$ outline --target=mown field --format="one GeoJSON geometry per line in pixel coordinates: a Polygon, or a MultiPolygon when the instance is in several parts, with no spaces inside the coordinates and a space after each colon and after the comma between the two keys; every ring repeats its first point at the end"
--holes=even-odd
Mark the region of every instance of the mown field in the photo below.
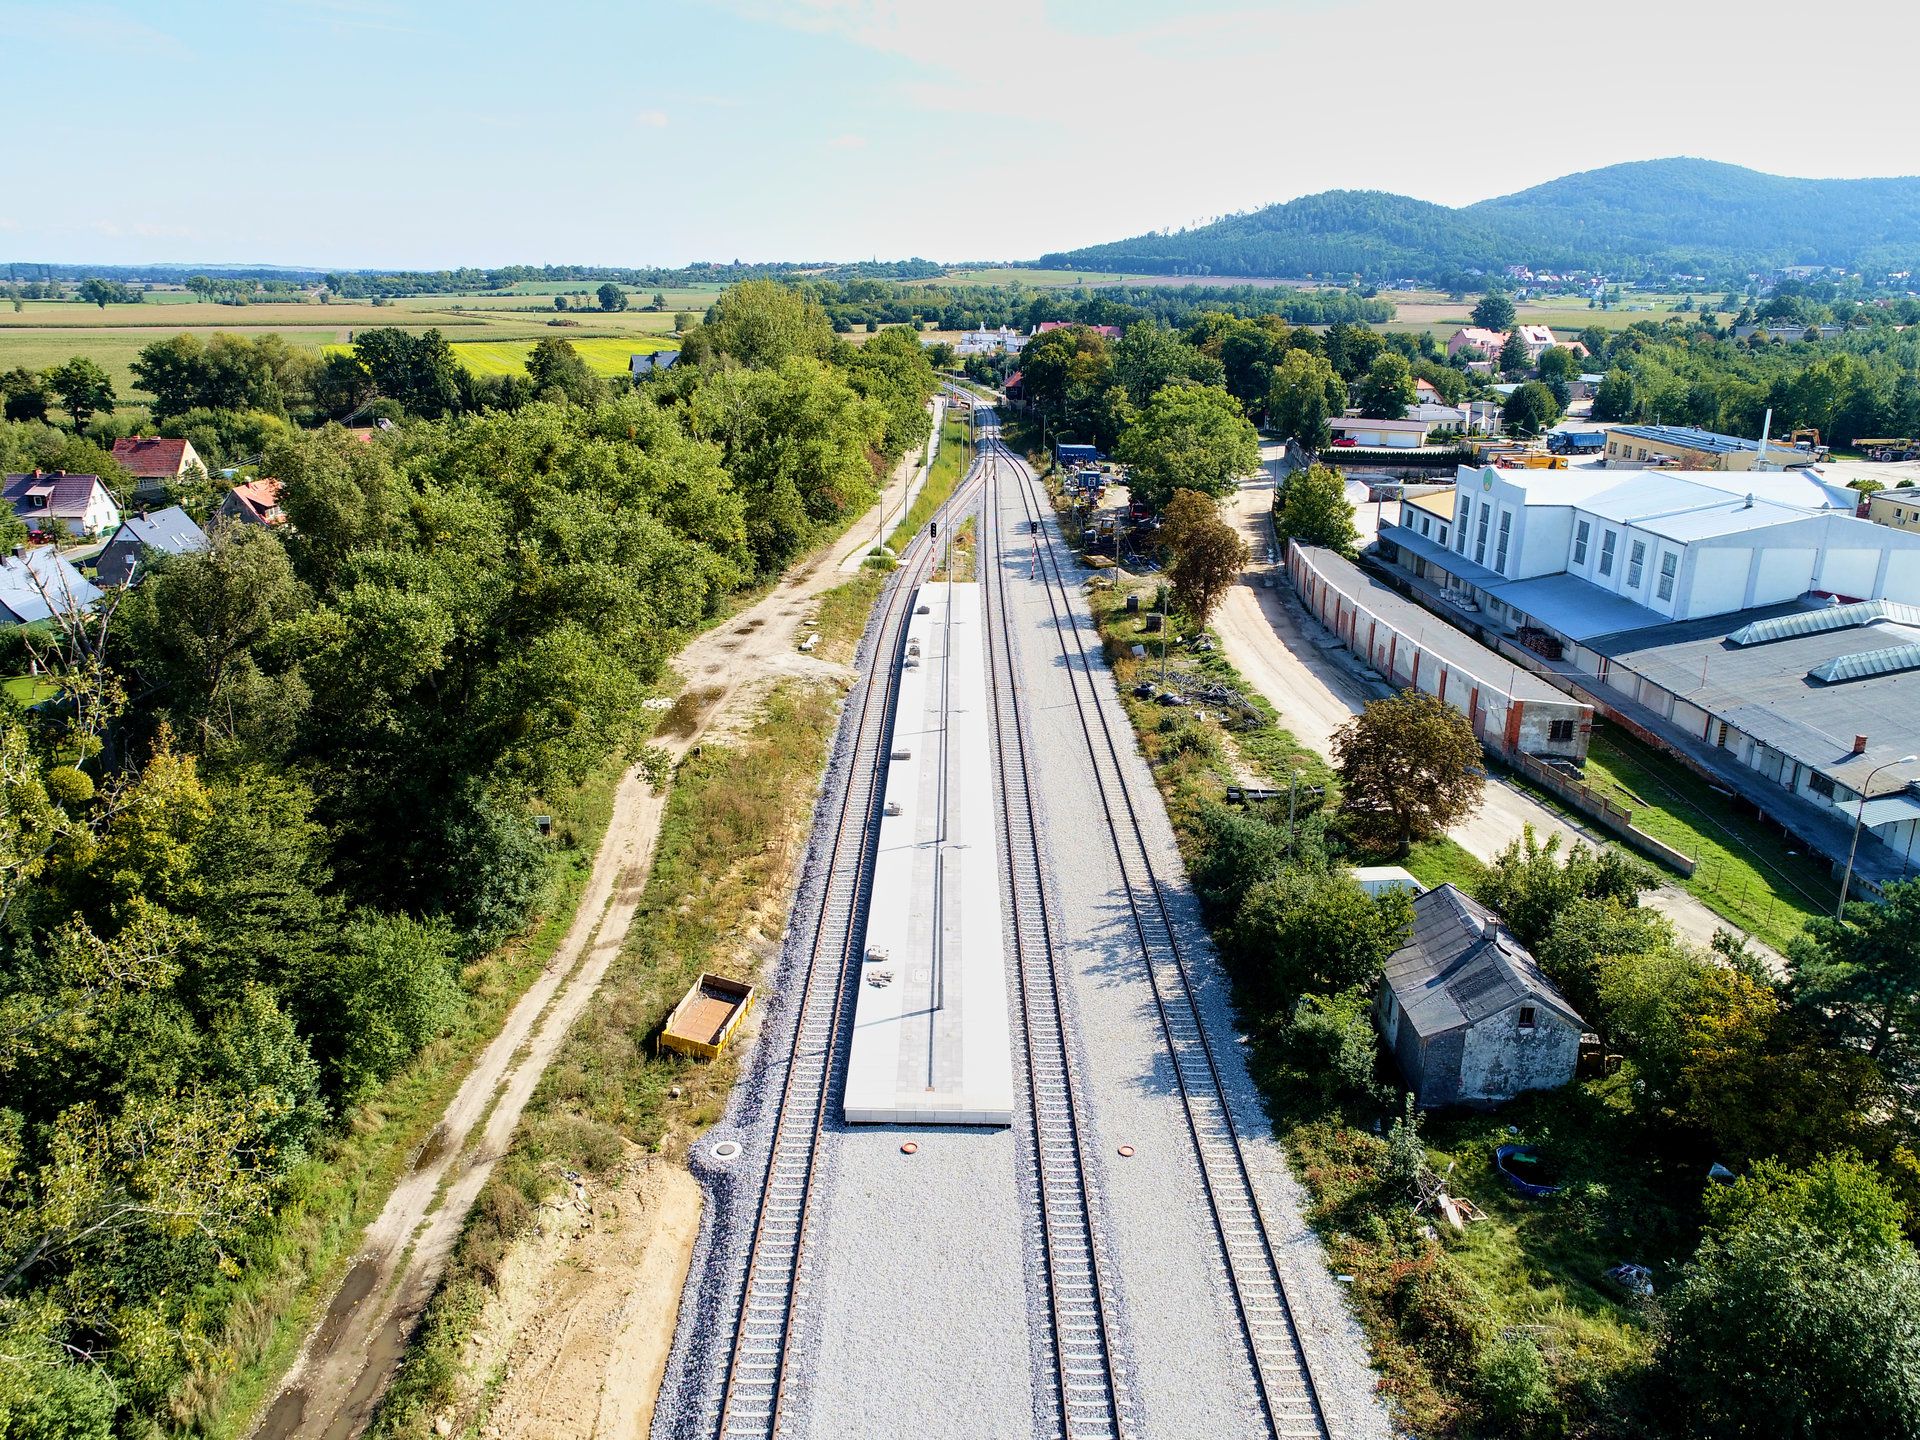
{"type": "MultiPolygon", "coordinates": [[[[1515,306],[1519,324],[1546,324],[1559,332],[1575,333],[1591,324],[1615,330],[1642,320],[1662,321],[1676,314],[1679,295],[1626,292],[1620,305],[1610,310],[1589,309],[1584,297],[1556,296],[1515,306]]],[[[1476,297],[1455,301],[1438,292],[1382,292],[1395,305],[1395,319],[1380,328],[1390,332],[1415,333],[1426,330],[1442,340],[1460,327],[1471,324],[1470,314],[1476,297]]],[[[1707,297],[1709,304],[1716,304],[1720,296],[1707,297]]]]}

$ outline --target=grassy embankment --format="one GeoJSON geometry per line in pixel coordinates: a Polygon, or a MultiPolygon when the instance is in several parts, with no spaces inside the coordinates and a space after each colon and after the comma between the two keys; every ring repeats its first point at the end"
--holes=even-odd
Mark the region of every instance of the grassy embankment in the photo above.
{"type": "Polygon", "coordinates": [[[554,870],[546,898],[527,933],[472,963],[462,977],[468,1001],[454,1029],[424,1049],[404,1070],[353,1109],[342,1126],[290,1172],[269,1222],[236,1246],[237,1273],[207,1290],[200,1312],[212,1342],[203,1368],[183,1382],[173,1402],[174,1430],[220,1439],[245,1434],[273,1379],[284,1371],[398,1178],[438,1121],[474,1059],[498,1030],[506,1013],[560,945],[589,876],[623,767],[615,764],[595,774],[576,791],[546,802],[554,821],[554,870]]]}
{"type": "MultiPolygon", "coordinates": [[[[1489,1217],[1460,1234],[1442,1228],[1432,1238],[1402,1197],[1383,1193],[1380,1177],[1386,1106],[1333,1102],[1305,1092],[1284,1044],[1289,1015],[1260,1012],[1251,990],[1236,981],[1236,1000],[1249,1044],[1249,1062],[1294,1171],[1306,1186],[1331,1268],[1352,1278],[1349,1293],[1388,1391],[1414,1433],[1430,1436],[1478,1433],[1490,1354],[1504,1354],[1516,1335],[1528,1337],[1545,1364],[1534,1398],[1551,1417],[1585,1416],[1629,1428],[1641,1402],[1636,1387],[1653,1345],[1648,1317],[1601,1288],[1604,1269],[1627,1258],[1654,1266],[1661,1280],[1690,1247],[1698,1180],[1667,1157],[1646,1156],[1620,1076],[1529,1098],[1498,1113],[1425,1122],[1429,1165],[1489,1217]],[[1568,1184],[1564,1195],[1546,1204],[1522,1201],[1500,1185],[1490,1163],[1494,1147],[1513,1138],[1509,1125],[1525,1140],[1550,1149],[1568,1184]]],[[[1137,670],[1157,676],[1160,644],[1124,606],[1125,587],[1094,591],[1093,604],[1131,718],[1164,797],[1189,867],[1201,859],[1205,837],[1195,819],[1234,780],[1233,746],[1244,765],[1284,783],[1294,765],[1311,784],[1337,783],[1319,757],[1270,725],[1243,729],[1137,699],[1126,691],[1137,670]],[[1132,658],[1135,643],[1148,647],[1147,661],[1132,658]]],[[[1452,841],[1422,844],[1403,862],[1426,882],[1471,884],[1482,867],[1452,841]]],[[[1239,679],[1219,655],[1180,656],[1169,668],[1234,684],[1239,679]]]]}
{"type": "MultiPolygon", "coordinates": [[[[459,1394],[463,1349],[489,1296],[498,1265],[568,1169],[597,1177],[624,1165],[636,1149],[681,1158],[695,1136],[721,1115],[738,1063],[731,1050],[709,1065],[657,1050],[653,1043],[670,1008],[703,969],[750,976],[778,951],[794,867],[805,845],[808,817],[838,711],[838,694],[825,685],[788,681],[773,692],[763,719],[740,745],[704,745],[676,774],[648,884],[622,954],[609,971],[593,1006],[571,1032],[524,1114],[512,1143],[483,1191],[443,1282],[375,1424],[376,1436],[431,1436],[434,1420],[459,1394]]],[[[844,595],[871,595],[884,576],[867,570],[821,605],[822,647],[850,651],[867,615],[844,595]]],[[[462,1426],[478,1426],[484,1416],[462,1416],[462,1426]]]]}
{"type": "Polygon", "coordinates": [[[951,495],[964,474],[968,422],[966,417],[949,414],[944,421],[939,449],[935,457],[926,482],[913,504],[895,527],[887,544],[898,555],[917,531],[923,527],[951,495]]]}

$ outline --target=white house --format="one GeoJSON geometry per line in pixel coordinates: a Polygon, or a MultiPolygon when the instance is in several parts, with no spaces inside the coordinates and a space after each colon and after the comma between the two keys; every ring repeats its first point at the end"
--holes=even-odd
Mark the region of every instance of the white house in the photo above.
{"type": "Polygon", "coordinates": [[[1003,325],[996,329],[984,328],[965,331],[954,344],[955,353],[959,355],[986,354],[1003,352],[1016,355],[1025,345],[1025,337],[1019,332],[1003,325]]]}
{"type": "Polygon", "coordinates": [[[8,475],[1,493],[19,518],[33,529],[49,533],[60,527],[79,539],[118,528],[122,512],[98,476],[36,471],[29,474],[8,475]]]}
{"type": "Polygon", "coordinates": [[[1418,419],[1380,420],[1355,417],[1345,417],[1329,421],[1329,428],[1336,442],[1349,441],[1358,447],[1413,449],[1424,445],[1429,426],[1426,421],[1418,419]]]}

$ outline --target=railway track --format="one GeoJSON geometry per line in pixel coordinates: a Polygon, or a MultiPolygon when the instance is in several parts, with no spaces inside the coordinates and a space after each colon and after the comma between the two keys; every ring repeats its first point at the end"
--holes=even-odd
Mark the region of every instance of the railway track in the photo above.
{"type": "Polygon", "coordinates": [[[1137,1420],[1113,1351],[1109,1327],[1113,1309],[1094,1225],[1088,1166],[1076,1096],[1076,1081],[1066,1034],[1054,940],[1056,926],[1047,902],[1026,740],[1028,729],[1015,680],[997,500],[999,456],[988,455],[982,536],[983,594],[987,604],[988,687],[994,710],[1006,893],[1010,898],[1020,1002],[1019,1022],[1027,1077],[1027,1099],[1049,1330],[1041,1345],[1051,1364],[1045,1387],[1053,1412],[1054,1432],[1072,1440],[1117,1440],[1138,1433],[1137,1420]]]}
{"type": "MultiPolygon", "coordinates": [[[[911,542],[887,591],[854,730],[846,781],[835,812],[824,887],[801,983],[799,1009],[765,1166],[730,1348],[708,1429],[722,1440],[768,1440],[780,1434],[789,1390],[794,1313],[803,1285],[814,1174],[836,1069],[843,1052],[844,1019],[852,1005],[853,972],[862,934],[906,620],[917,588],[933,571],[937,550],[924,532],[911,542]]],[[[965,479],[940,512],[941,523],[970,505],[980,486],[977,475],[965,479]]]]}
{"type": "MultiPolygon", "coordinates": [[[[1121,765],[1121,749],[1108,711],[1093,688],[1094,665],[1082,632],[1072,615],[1069,584],[1040,521],[1045,501],[1035,502],[1036,477],[998,438],[997,427],[981,438],[980,452],[997,475],[1010,474],[1032,537],[1034,574],[1042,580],[1115,854],[1126,886],[1128,901],[1192,1140],[1222,1269],[1237,1320],[1264,1433],[1289,1440],[1331,1440],[1321,1400],[1299,1333],[1212,1048],[1200,1015],[1191,973],[1121,765]]],[[[998,531],[997,513],[988,527],[998,531]]]]}

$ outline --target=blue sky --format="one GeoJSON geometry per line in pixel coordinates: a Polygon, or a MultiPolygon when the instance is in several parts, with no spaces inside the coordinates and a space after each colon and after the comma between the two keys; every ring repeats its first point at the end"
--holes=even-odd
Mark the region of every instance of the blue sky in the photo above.
{"type": "Polygon", "coordinates": [[[1799,62],[1784,35],[1817,31],[1822,56],[1915,53],[1920,9],[1906,0],[1832,0],[1814,12],[1765,0],[1730,11],[1706,0],[1517,7],[1503,0],[1292,0],[1278,4],[1065,0],[523,0],[174,0],[170,4],[0,3],[9,131],[0,159],[0,258],[119,263],[170,260],[421,267],[518,262],[677,264],[696,259],[1012,258],[1210,218],[1334,186],[1389,189],[1458,204],[1606,163],[1686,152],[1796,175],[1920,172],[1905,83],[1849,60],[1799,62]]]}

